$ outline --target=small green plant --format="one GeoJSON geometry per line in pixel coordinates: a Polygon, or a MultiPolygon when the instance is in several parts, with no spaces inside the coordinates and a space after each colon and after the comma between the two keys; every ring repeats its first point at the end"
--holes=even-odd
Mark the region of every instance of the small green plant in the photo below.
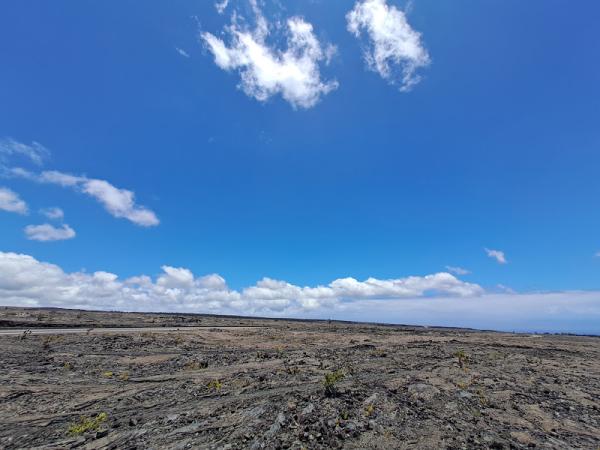
{"type": "Polygon", "coordinates": [[[364,412],[366,417],[371,417],[373,414],[375,410],[373,403],[371,403],[366,407],[364,412]]]}
{"type": "Polygon", "coordinates": [[[220,392],[221,388],[222,390],[223,384],[218,380],[213,380],[208,383],[208,388],[217,392],[220,392]]]}
{"type": "Polygon", "coordinates": [[[103,372],[102,376],[106,378],[112,378],[114,375],[115,374],[111,371],[107,371],[103,372]]]}
{"type": "Polygon", "coordinates": [[[328,396],[334,396],[337,394],[337,390],[336,385],[344,378],[344,374],[342,370],[338,370],[326,373],[324,377],[323,383],[325,390],[325,394],[328,396]]]}
{"type": "Polygon", "coordinates": [[[65,362],[63,365],[63,367],[64,369],[69,371],[73,368],[71,363],[69,362],[65,362]]]}
{"type": "Polygon", "coordinates": [[[93,418],[82,416],[78,422],[71,425],[68,430],[68,434],[72,436],[78,436],[83,434],[89,431],[97,431],[101,426],[107,420],[108,416],[104,411],[93,418]]]}
{"type": "Polygon", "coordinates": [[[128,381],[130,376],[128,371],[125,371],[121,373],[120,372],[119,379],[122,381],[128,381]]]}
{"type": "Polygon", "coordinates": [[[481,405],[483,406],[487,406],[489,402],[482,389],[480,388],[481,389],[477,389],[476,393],[480,402],[481,405]]]}
{"type": "Polygon", "coordinates": [[[469,359],[469,356],[463,351],[465,350],[460,349],[453,355],[456,357],[461,368],[465,368],[467,363],[469,359]]]}

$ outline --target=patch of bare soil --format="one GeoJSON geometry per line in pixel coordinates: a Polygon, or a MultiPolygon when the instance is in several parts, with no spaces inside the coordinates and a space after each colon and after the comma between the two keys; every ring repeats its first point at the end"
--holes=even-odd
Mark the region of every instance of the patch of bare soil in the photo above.
{"type": "MultiPolygon", "coordinates": [[[[89,449],[287,448],[476,449],[598,449],[600,445],[600,339],[591,337],[509,334],[440,329],[317,322],[279,321],[180,315],[163,317],[167,326],[203,323],[216,326],[237,325],[262,325],[254,328],[208,328],[177,331],[101,332],[61,335],[0,336],[0,448],[89,449]]],[[[0,320],[27,322],[97,325],[162,326],[161,315],[102,315],[97,313],[0,309],[0,320]]]]}

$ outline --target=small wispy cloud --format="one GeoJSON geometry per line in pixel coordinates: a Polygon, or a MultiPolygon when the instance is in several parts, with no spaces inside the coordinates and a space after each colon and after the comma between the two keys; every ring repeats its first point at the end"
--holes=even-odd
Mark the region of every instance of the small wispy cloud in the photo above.
{"type": "Polygon", "coordinates": [[[222,0],[217,2],[216,2],[214,6],[219,14],[223,14],[225,10],[228,6],[229,4],[229,0],[222,0]]]}
{"type": "Polygon", "coordinates": [[[68,225],[64,224],[59,228],[47,223],[46,224],[36,225],[28,225],[24,230],[27,239],[43,242],[66,240],[74,238],[76,235],[75,231],[68,225]]]}
{"type": "Polygon", "coordinates": [[[175,49],[177,52],[177,53],[186,58],[189,58],[190,56],[186,51],[178,47],[175,47],[175,49]]]}
{"type": "Polygon", "coordinates": [[[414,30],[408,22],[405,13],[394,6],[389,6],[385,0],[358,0],[351,11],[346,16],[348,30],[359,39],[363,32],[368,36],[368,41],[364,51],[364,57],[369,68],[377,73],[384,79],[393,84],[400,84],[400,91],[408,91],[421,80],[416,70],[430,65],[430,58],[427,50],[421,40],[421,34],[414,30]]]}
{"type": "Polygon", "coordinates": [[[62,220],[64,217],[64,211],[60,208],[56,207],[53,207],[49,208],[45,208],[40,210],[40,213],[45,216],[49,219],[56,220],[62,220]]]}
{"type": "Polygon", "coordinates": [[[70,187],[95,199],[113,216],[119,218],[124,218],[138,225],[146,227],[155,226],[159,224],[159,220],[154,212],[143,206],[136,204],[135,199],[135,193],[129,190],[117,188],[108,181],[69,174],[57,171],[44,171],[38,174],[21,168],[13,168],[8,172],[12,175],[41,183],[55,184],[64,187],[70,187]]]}
{"type": "Polygon", "coordinates": [[[50,151],[45,147],[39,143],[34,141],[30,144],[25,144],[17,141],[11,138],[0,139],[0,163],[4,158],[19,155],[27,158],[37,165],[42,165],[44,161],[50,156],[50,151]]]}
{"type": "Polygon", "coordinates": [[[8,188],[0,187],[0,210],[11,212],[19,214],[27,214],[28,210],[28,207],[25,201],[22,200],[18,194],[8,188]]]}
{"type": "Polygon", "coordinates": [[[459,276],[466,275],[467,275],[471,273],[472,272],[468,270],[457,266],[451,266],[447,265],[446,268],[449,272],[459,276]]]}
{"type": "Polygon", "coordinates": [[[496,287],[500,292],[511,294],[516,294],[517,292],[513,289],[510,287],[503,284],[497,284],[496,287]]]}
{"type": "Polygon", "coordinates": [[[486,252],[487,256],[491,258],[496,260],[499,264],[507,264],[507,260],[503,251],[484,248],[485,253],[486,252]]]}

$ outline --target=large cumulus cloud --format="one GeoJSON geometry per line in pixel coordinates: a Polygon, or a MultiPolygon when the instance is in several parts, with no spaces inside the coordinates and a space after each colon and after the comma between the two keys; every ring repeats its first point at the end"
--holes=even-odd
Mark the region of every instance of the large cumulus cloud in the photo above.
{"type": "Polygon", "coordinates": [[[196,276],[189,269],[167,266],[155,277],[144,275],[122,279],[110,272],[66,272],[57,265],[39,261],[30,255],[0,252],[0,305],[39,306],[130,311],[151,311],[257,315],[278,317],[327,318],[394,323],[455,326],[496,329],[510,331],[556,331],[600,334],[600,291],[586,291],[516,293],[512,292],[496,293],[487,292],[477,284],[465,282],[448,273],[383,280],[372,278],[362,281],[351,278],[337,279],[326,285],[312,286],[298,286],[286,281],[264,278],[253,285],[240,290],[231,289],[219,274],[196,276]]]}
{"type": "Polygon", "coordinates": [[[231,289],[220,275],[214,274],[195,276],[189,269],[163,266],[160,274],[155,278],[145,275],[120,280],[117,275],[102,271],[93,273],[79,272],[67,273],[56,265],[39,261],[31,256],[22,254],[0,252],[0,299],[4,304],[18,305],[113,309],[145,311],[171,311],[212,312],[246,314],[294,314],[327,308],[358,300],[422,297],[427,296],[477,296],[483,294],[483,289],[478,285],[462,281],[448,273],[440,273],[426,276],[384,280],[372,278],[362,281],[351,278],[338,279],[324,286],[302,287],[284,281],[265,278],[254,285],[240,291],[231,289]]]}

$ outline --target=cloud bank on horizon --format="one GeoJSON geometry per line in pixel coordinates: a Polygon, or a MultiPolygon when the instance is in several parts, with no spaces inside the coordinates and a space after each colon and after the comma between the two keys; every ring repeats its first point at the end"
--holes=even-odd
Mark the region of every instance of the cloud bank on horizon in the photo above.
{"type": "Polygon", "coordinates": [[[490,294],[477,284],[465,282],[448,273],[383,280],[372,278],[362,281],[351,278],[336,279],[327,285],[301,287],[285,281],[264,278],[252,286],[239,290],[229,288],[224,278],[217,274],[196,277],[189,269],[163,266],[162,273],[155,278],[145,275],[132,277],[122,280],[115,274],[102,271],[92,273],[80,272],[67,273],[57,265],[39,261],[28,255],[0,251],[0,297],[5,305],[37,307],[43,306],[52,307],[131,311],[152,311],[258,315],[277,317],[332,318],[367,321],[371,320],[428,325],[464,326],[510,330],[532,330],[531,320],[534,316],[538,328],[550,331],[571,331],[575,322],[580,332],[600,333],[600,292],[574,292],[519,294],[490,294]]]}

